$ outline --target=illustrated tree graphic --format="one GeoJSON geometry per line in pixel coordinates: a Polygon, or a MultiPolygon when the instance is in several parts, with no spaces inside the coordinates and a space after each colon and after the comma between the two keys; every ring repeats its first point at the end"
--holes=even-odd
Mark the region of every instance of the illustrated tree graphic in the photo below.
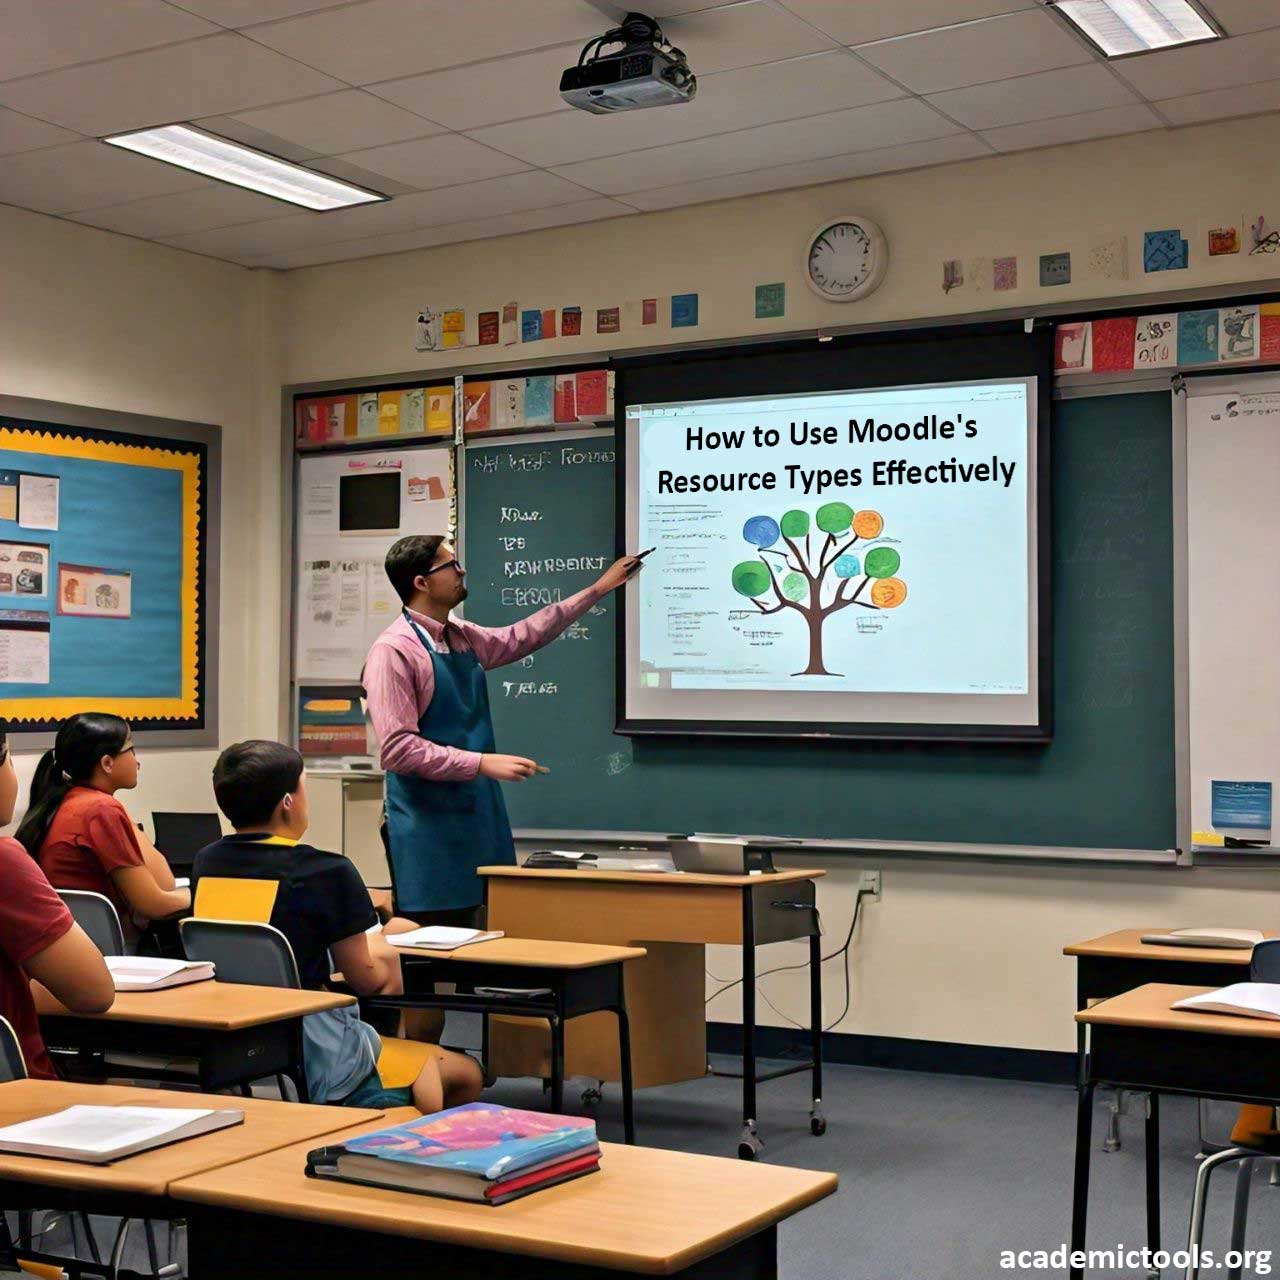
{"type": "Polygon", "coordinates": [[[894,546],[876,545],[859,554],[858,543],[877,540],[885,529],[882,514],[869,508],[855,512],[847,503],[837,501],[820,506],[812,522],[824,537],[816,551],[809,512],[798,509],[787,511],[779,521],[767,515],[751,516],[742,527],[744,540],[758,549],[758,558],[741,561],[732,569],[732,587],[750,600],[763,616],[791,609],[805,618],[809,639],[808,664],[797,676],[841,674],[827,671],[823,654],[823,635],[827,618],[852,606],[881,611],[899,607],[907,597],[906,583],[896,576],[902,559],[894,546]],[[869,599],[862,598],[870,583],[869,599]]]}

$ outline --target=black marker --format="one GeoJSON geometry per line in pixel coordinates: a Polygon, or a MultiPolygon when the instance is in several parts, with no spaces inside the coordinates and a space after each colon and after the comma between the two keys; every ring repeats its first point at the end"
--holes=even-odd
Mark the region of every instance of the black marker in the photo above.
{"type": "Polygon", "coordinates": [[[642,567],[641,562],[656,549],[656,545],[632,557],[632,564],[628,571],[628,576],[633,576],[642,567]]]}

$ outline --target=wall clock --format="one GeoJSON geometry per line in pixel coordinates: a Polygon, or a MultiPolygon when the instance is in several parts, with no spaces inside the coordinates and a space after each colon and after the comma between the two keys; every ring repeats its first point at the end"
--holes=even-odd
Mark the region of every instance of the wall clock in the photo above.
{"type": "Polygon", "coordinates": [[[861,216],[847,215],[827,219],[809,236],[805,252],[804,275],[811,289],[826,301],[851,302],[868,295],[880,285],[888,267],[888,244],[882,229],[871,219],[861,216]]]}

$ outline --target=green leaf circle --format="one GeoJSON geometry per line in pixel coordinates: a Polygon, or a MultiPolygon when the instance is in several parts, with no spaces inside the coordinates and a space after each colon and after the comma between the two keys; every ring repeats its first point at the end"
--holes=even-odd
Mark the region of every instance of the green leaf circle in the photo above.
{"type": "Polygon", "coordinates": [[[803,537],[809,533],[810,521],[808,513],[802,510],[791,510],[784,514],[781,520],[781,533],[785,536],[793,539],[803,537]]]}
{"type": "Polygon", "coordinates": [[[853,508],[846,503],[837,501],[825,504],[819,508],[816,517],[817,526],[821,531],[831,534],[836,534],[849,530],[854,514],[853,508]]]}
{"type": "Polygon", "coordinates": [[[753,598],[762,594],[768,589],[770,582],[770,575],[765,566],[758,561],[744,561],[735,566],[732,572],[732,587],[740,594],[753,598]]]}
{"type": "Polygon", "coordinates": [[[901,557],[895,548],[881,546],[868,551],[865,556],[865,571],[869,576],[877,578],[887,578],[893,576],[901,566],[901,557]]]}
{"type": "Polygon", "coordinates": [[[804,598],[808,590],[808,582],[801,574],[793,572],[787,574],[784,578],[781,585],[782,594],[790,601],[799,601],[804,598]]]}

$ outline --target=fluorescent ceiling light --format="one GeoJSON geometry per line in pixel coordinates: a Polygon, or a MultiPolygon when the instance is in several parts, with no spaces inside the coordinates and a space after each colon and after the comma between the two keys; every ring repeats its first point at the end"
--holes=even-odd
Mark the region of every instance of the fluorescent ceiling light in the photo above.
{"type": "Polygon", "coordinates": [[[101,141],[225,182],[314,210],[325,211],[389,199],[384,195],[360,188],[186,125],[175,124],[111,136],[101,141]]]}
{"type": "Polygon", "coordinates": [[[1190,0],[1049,0],[1050,5],[1077,28],[1108,58],[1121,57],[1175,46],[1222,38],[1222,34],[1190,0]]]}

